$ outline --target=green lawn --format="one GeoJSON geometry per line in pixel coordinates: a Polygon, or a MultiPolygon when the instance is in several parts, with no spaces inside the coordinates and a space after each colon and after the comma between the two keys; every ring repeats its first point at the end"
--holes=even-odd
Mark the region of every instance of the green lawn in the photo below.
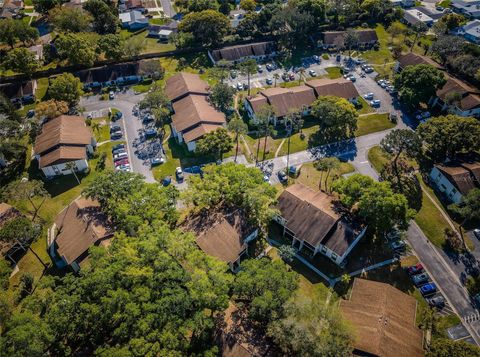
{"type": "MultiPolygon", "coordinates": [[[[37,79],[37,89],[35,94],[36,96],[36,103],[38,103],[42,101],[46,94],[48,89],[49,82],[48,78],[39,78],[41,79],[37,79]]],[[[35,103],[27,105],[26,105],[21,108],[18,112],[22,116],[26,115],[29,110],[35,109],[35,103]]]]}
{"type": "Polygon", "coordinates": [[[381,172],[383,168],[389,161],[390,160],[388,154],[383,150],[382,150],[380,146],[373,146],[368,152],[368,159],[373,166],[377,172],[381,172]]]}
{"type": "Polygon", "coordinates": [[[175,45],[168,43],[159,43],[158,39],[147,37],[148,33],[147,30],[136,33],[129,32],[129,31],[124,29],[120,31],[120,36],[125,39],[134,38],[140,38],[144,40],[145,47],[141,54],[144,54],[158,52],[164,52],[171,51],[176,49],[175,45]]]}
{"type": "MultiPolygon", "coordinates": [[[[302,164],[300,175],[295,180],[296,182],[301,183],[305,185],[310,187],[315,190],[318,190],[319,188],[320,179],[322,179],[322,189],[326,189],[325,186],[326,173],[324,171],[323,173],[319,171],[315,168],[313,163],[302,164]]],[[[334,180],[342,175],[354,172],[354,167],[349,163],[341,163],[339,168],[335,170],[332,170],[327,180],[327,188],[329,188],[334,180]]]]}
{"type": "Polygon", "coordinates": [[[327,67],[329,68],[325,68],[325,70],[328,74],[328,76],[330,79],[334,79],[342,77],[342,75],[341,68],[339,67],[327,67]]]}
{"type": "Polygon", "coordinates": [[[359,97],[358,101],[362,107],[358,109],[358,111],[359,115],[373,113],[374,111],[374,110],[367,102],[364,98],[360,97],[359,97]]]}
{"type": "Polygon", "coordinates": [[[368,134],[375,132],[386,130],[395,127],[395,124],[390,121],[389,118],[388,113],[381,114],[373,114],[361,116],[359,117],[357,130],[355,134],[356,136],[360,136],[368,134]]]}
{"type": "Polygon", "coordinates": [[[99,143],[110,140],[110,128],[109,123],[110,121],[108,117],[103,117],[99,118],[92,119],[92,123],[98,123],[100,126],[98,130],[92,130],[95,136],[97,143],[99,143]]]}
{"type": "Polygon", "coordinates": [[[156,25],[164,25],[166,23],[166,19],[164,18],[153,18],[149,20],[149,24],[156,25]]]}

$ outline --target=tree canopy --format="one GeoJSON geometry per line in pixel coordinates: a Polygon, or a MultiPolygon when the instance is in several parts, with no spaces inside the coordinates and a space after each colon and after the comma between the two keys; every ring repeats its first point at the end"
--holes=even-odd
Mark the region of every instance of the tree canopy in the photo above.
{"type": "Polygon", "coordinates": [[[194,12],[187,14],[179,25],[179,31],[186,33],[190,33],[193,37],[193,44],[197,45],[212,46],[218,45],[223,41],[223,37],[230,31],[230,22],[226,16],[214,10],[206,10],[198,12],[194,12]]]}
{"type": "Polygon", "coordinates": [[[423,143],[425,154],[434,162],[442,162],[447,158],[454,159],[458,153],[476,151],[480,149],[480,142],[478,139],[480,136],[480,121],[471,117],[462,117],[450,114],[449,115],[436,117],[432,118],[426,122],[419,125],[417,132],[423,143]]]}
{"type": "Polygon", "coordinates": [[[203,178],[196,176],[190,177],[189,186],[185,192],[184,197],[187,202],[192,204],[198,209],[213,209],[223,205],[244,208],[250,223],[264,227],[268,223],[274,212],[271,207],[275,200],[276,189],[264,181],[262,172],[256,168],[247,167],[243,165],[238,165],[232,162],[219,165],[208,165],[203,170],[203,178]]]}
{"type": "Polygon", "coordinates": [[[50,98],[58,101],[62,101],[66,102],[71,106],[75,105],[80,101],[80,97],[83,93],[82,89],[82,85],[79,79],[70,73],[64,73],[51,80],[49,85],[47,94],[50,98]]]}
{"type": "Polygon", "coordinates": [[[426,103],[435,95],[437,90],[443,87],[446,82],[443,72],[431,65],[420,64],[416,65],[408,66],[399,74],[395,78],[395,86],[398,90],[402,101],[403,102],[412,109],[417,108],[420,103],[426,103]]]}
{"type": "Polygon", "coordinates": [[[204,135],[201,139],[197,141],[196,147],[196,151],[200,154],[210,156],[208,155],[212,155],[215,159],[223,159],[223,154],[231,150],[233,146],[232,138],[230,136],[228,132],[225,128],[220,128],[204,135]]]}

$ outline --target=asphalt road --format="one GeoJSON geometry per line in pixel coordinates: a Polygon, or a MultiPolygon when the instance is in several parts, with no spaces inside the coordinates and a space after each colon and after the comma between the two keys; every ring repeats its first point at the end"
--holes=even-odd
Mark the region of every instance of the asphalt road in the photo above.
{"type": "Polygon", "coordinates": [[[167,17],[172,18],[175,14],[176,16],[176,11],[175,11],[171,2],[171,0],[159,0],[161,1],[161,5],[164,13],[167,17]]]}
{"type": "Polygon", "coordinates": [[[142,99],[142,95],[134,95],[130,90],[126,93],[116,93],[114,100],[106,101],[100,101],[98,96],[93,96],[81,99],[80,106],[84,107],[86,112],[102,110],[110,108],[115,108],[119,110],[123,113],[123,118],[114,124],[122,126],[124,134],[124,139],[127,143],[128,155],[132,171],[138,173],[142,174],[147,182],[155,182],[155,180],[149,166],[134,153],[135,151],[133,144],[134,140],[139,137],[139,132],[144,128],[140,120],[132,114],[133,107],[142,99]]]}

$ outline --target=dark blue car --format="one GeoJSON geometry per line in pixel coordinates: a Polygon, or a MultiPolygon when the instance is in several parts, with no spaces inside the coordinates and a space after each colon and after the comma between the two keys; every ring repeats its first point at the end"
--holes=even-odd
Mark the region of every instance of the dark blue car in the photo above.
{"type": "Polygon", "coordinates": [[[421,292],[423,296],[427,296],[433,294],[437,291],[437,289],[436,285],[432,282],[424,285],[420,288],[420,292],[421,292]]]}

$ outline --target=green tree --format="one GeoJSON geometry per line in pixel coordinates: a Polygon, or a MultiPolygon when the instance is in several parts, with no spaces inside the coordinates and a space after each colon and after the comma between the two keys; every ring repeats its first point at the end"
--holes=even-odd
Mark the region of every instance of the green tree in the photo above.
{"type": "Polygon", "coordinates": [[[56,7],[49,11],[49,18],[54,27],[57,31],[66,32],[87,32],[93,20],[92,16],[88,13],[83,10],[78,8],[62,7],[56,7]]]}
{"type": "Polygon", "coordinates": [[[467,194],[463,196],[461,204],[453,204],[449,206],[449,209],[460,216],[464,222],[471,221],[480,220],[480,189],[476,188],[470,190],[467,194]]]}
{"type": "Polygon", "coordinates": [[[24,44],[31,43],[37,40],[39,36],[39,33],[37,29],[20,20],[7,19],[3,19],[0,22],[0,42],[9,45],[13,49],[15,44],[19,41],[23,42],[24,44]]]}
{"type": "Polygon", "coordinates": [[[237,34],[242,38],[246,38],[255,37],[259,35],[259,22],[261,17],[259,13],[253,12],[247,12],[244,16],[242,20],[235,29],[237,34]]]}
{"type": "Polygon", "coordinates": [[[52,333],[47,324],[38,317],[30,312],[26,311],[14,314],[6,324],[5,332],[0,338],[0,354],[7,356],[17,357],[28,356],[44,356],[49,345],[53,339],[52,333]]]}
{"type": "Polygon", "coordinates": [[[19,73],[23,73],[30,77],[35,71],[39,69],[40,65],[39,61],[35,59],[35,54],[30,51],[27,48],[21,47],[19,48],[15,48],[9,51],[6,55],[3,61],[2,65],[5,69],[13,71],[19,73]]]}
{"type": "Polygon", "coordinates": [[[232,139],[229,134],[227,130],[223,128],[218,129],[210,132],[205,135],[199,140],[197,142],[196,147],[196,151],[201,154],[206,155],[211,155],[218,159],[223,160],[223,154],[231,150],[233,146],[232,139]]]}
{"type": "Polygon", "coordinates": [[[35,114],[37,118],[42,119],[44,118],[51,119],[63,114],[67,113],[69,109],[68,107],[68,103],[64,101],[59,101],[52,99],[37,104],[35,107],[35,114]]]}
{"type": "Polygon", "coordinates": [[[401,35],[405,33],[406,30],[404,25],[397,21],[394,22],[393,21],[387,29],[387,32],[391,34],[391,42],[393,43],[394,38],[401,35]]]}
{"type": "Polygon", "coordinates": [[[215,46],[219,44],[223,41],[224,36],[228,34],[230,30],[230,22],[226,16],[214,10],[206,10],[199,12],[195,12],[187,14],[179,25],[179,31],[185,33],[190,33],[193,35],[194,43],[198,45],[209,46],[215,46]]]}
{"type": "Polygon", "coordinates": [[[52,99],[59,101],[67,102],[70,106],[74,106],[79,103],[80,98],[83,93],[82,89],[82,85],[79,79],[70,73],[64,73],[56,77],[51,80],[48,89],[48,96],[52,99]]]}
{"type": "Polygon", "coordinates": [[[123,40],[120,35],[114,34],[108,34],[101,36],[98,42],[98,50],[102,53],[104,53],[107,59],[117,60],[121,59],[124,53],[125,45],[123,40]]]}
{"type": "Polygon", "coordinates": [[[328,191],[328,179],[332,170],[337,170],[340,166],[340,162],[338,158],[334,157],[326,157],[321,159],[315,163],[315,168],[321,172],[321,174],[319,182],[319,188],[321,191],[323,171],[327,173],[324,181],[325,191],[328,191]]]}
{"type": "Polygon", "coordinates": [[[450,14],[446,14],[439,19],[439,22],[445,23],[447,30],[453,30],[459,27],[467,22],[466,18],[462,15],[454,13],[448,13],[450,14]]]}
{"type": "Polygon", "coordinates": [[[417,134],[422,140],[425,153],[433,162],[442,162],[447,158],[454,159],[456,155],[463,152],[478,151],[480,148],[480,143],[478,139],[480,134],[480,122],[474,118],[468,117],[462,117],[455,115],[448,115],[435,117],[420,125],[417,130],[417,134]]]}
{"type": "Polygon", "coordinates": [[[255,59],[248,59],[239,64],[240,71],[243,75],[247,75],[248,91],[248,95],[250,95],[251,91],[251,87],[250,78],[253,74],[257,73],[257,63],[255,59]]]}
{"type": "Polygon", "coordinates": [[[193,208],[197,210],[208,209],[216,209],[223,206],[242,208],[245,212],[250,222],[254,225],[265,228],[276,211],[271,206],[274,204],[276,189],[264,181],[262,172],[259,169],[229,162],[221,165],[209,165],[204,168],[203,173],[203,179],[198,176],[191,176],[188,188],[183,195],[186,203],[193,204],[193,208]]]}
{"type": "Polygon", "coordinates": [[[96,45],[90,36],[78,33],[68,33],[66,34],[62,34],[56,39],[55,44],[59,57],[68,60],[71,65],[79,65],[89,67],[93,66],[97,58],[96,45]]]}
{"type": "Polygon", "coordinates": [[[398,90],[402,101],[409,107],[413,109],[418,107],[419,103],[428,103],[431,97],[435,96],[437,90],[443,87],[446,82],[443,72],[433,66],[421,64],[417,65],[407,66],[402,72],[395,77],[395,86],[398,90]]]}
{"type": "Polygon", "coordinates": [[[142,53],[146,47],[146,43],[145,38],[134,36],[133,36],[129,38],[124,42],[124,56],[129,57],[133,57],[137,56],[142,53]]]}
{"type": "Polygon", "coordinates": [[[353,105],[349,102],[346,99],[332,96],[321,96],[313,103],[311,113],[313,117],[319,121],[321,134],[328,142],[333,140],[337,141],[347,138],[353,137],[357,128],[358,113],[353,105]]]}
{"type": "Polygon", "coordinates": [[[33,213],[32,222],[35,220],[41,207],[45,201],[49,196],[48,192],[45,190],[43,182],[38,180],[30,180],[23,179],[12,182],[3,189],[2,196],[3,198],[9,200],[27,200],[31,205],[33,209],[33,213]],[[36,202],[38,198],[42,199],[40,205],[36,202]]]}
{"type": "Polygon", "coordinates": [[[189,13],[190,12],[199,12],[207,10],[213,10],[217,11],[218,10],[218,6],[216,2],[215,1],[203,0],[189,0],[187,5],[189,13]]]}
{"type": "Polygon", "coordinates": [[[444,66],[449,60],[450,60],[454,57],[459,55],[463,52],[464,46],[464,40],[458,36],[444,35],[440,35],[432,45],[431,50],[434,55],[438,56],[444,66]]]}
{"type": "Polygon", "coordinates": [[[296,251],[294,247],[290,245],[281,245],[279,248],[278,253],[281,258],[286,262],[289,263],[293,262],[294,258],[296,254],[296,251]]]}
{"type": "MultiPolygon", "coordinates": [[[[359,37],[358,33],[354,30],[352,29],[348,29],[345,34],[344,43],[349,52],[349,56],[351,56],[351,53],[352,49],[357,47],[359,42],[359,37]]],[[[369,0],[365,0],[364,3],[368,1],[371,1],[369,0]]],[[[372,0],[375,1],[382,1],[380,0],[372,0]]]]}
{"type": "Polygon", "coordinates": [[[255,0],[241,0],[240,3],[240,8],[248,12],[250,12],[254,11],[257,5],[255,0]]]}
{"type": "Polygon", "coordinates": [[[409,220],[414,216],[414,211],[409,208],[407,200],[404,195],[394,193],[388,182],[376,182],[372,178],[358,174],[356,174],[344,179],[337,180],[332,186],[333,190],[339,194],[341,203],[348,208],[352,208],[355,204],[355,211],[358,216],[364,219],[371,231],[380,236],[396,225],[400,227],[407,227],[409,220]]]}
{"type": "Polygon", "coordinates": [[[61,5],[61,1],[59,0],[33,0],[34,10],[42,14],[46,14],[52,9],[56,7],[61,5]]]}
{"type": "Polygon", "coordinates": [[[327,4],[322,0],[295,0],[290,3],[292,7],[293,6],[298,8],[300,12],[304,13],[308,13],[309,15],[313,17],[316,23],[324,23],[326,19],[326,10],[327,4]]]}
{"type": "Polygon", "coordinates": [[[225,83],[219,83],[214,85],[211,91],[210,96],[210,100],[216,108],[225,113],[232,108],[235,93],[235,89],[229,85],[225,83]]]}
{"type": "Polygon", "coordinates": [[[82,7],[89,12],[93,17],[93,27],[96,32],[100,34],[115,33],[119,24],[119,18],[118,20],[117,10],[114,3],[108,3],[102,0],[88,0],[82,7]]]}
{"type": "MultiPolygon", "coordinates": [[[[7,289],[9,285],[9,280],[12,270],[9,263],[6,259],[2,259],[1,261],[0,259],[0,292],[7,289]]],[[[2,302],[0,299],[0,320],[5,316],[1,312],[3,307],[2,302]]],[[[0,322],[0,334],[3,327],[1,322],[0,322]]]]}
{"type": "Polygon", "coordinates": [[[249,260],[242,263],[242,270],[237,274],[233,288],[234,297],[248,302],[249,315],[251,318],[264,325],[271,321],[282,317],[284,303],[290,298],[297,288],[298,284],[298,275],[294,272],[288,271],[284,263],[280,261],[272,261],[266,258],[249,260]]]}
{"type": "Polygon", "coordinates": [[[480,348],[470,343],[459,340],[460,341],[455,341],[448,338],[436,338],[432,340],[429,352],[425,355],[428,357],[448,357],[452,356],[461,357],[480,357],[480,348]]]}
{"type": "MultiPolygon", "coordinates": [[[[257,140],[256,161],[256,165],[259,160],[259,154],[261,138],[264,137],[264,147],[266,146],[266,142],[268,138],[268,129],[270,125],[270,122],[274,115],[274,108],[270,105],[263,105],[255,114],[255,118],[251,123],[257,127],[257,140]]],[[[265,151],[264,154],[265,157],[265,151]]]]}
{"type": "Polygon", "coordinates": [[[235,133],[235,140],[236,146],[234,163],[235,161],[236,163],[238,154],[239,148],[239,141],[240,135],[246,134],[248,131],[248,126],[241,118],[236,115],[230,120],[228,124],[228,128],[231,132],[235,133]]]}
{"type": "Polygon", "coordinates": [[[305,296],[301,296],[289,301],[285,305],[285,317],[271,323],[268,329],[268,334],[276,343],[285,355],[312,356],[351,356],[353,349],[353,337],[351,332],[342,318],[339,309],[334,305],[329,305],[322,301],[322,297],[317,293],[313,298],[305,296]]]}

